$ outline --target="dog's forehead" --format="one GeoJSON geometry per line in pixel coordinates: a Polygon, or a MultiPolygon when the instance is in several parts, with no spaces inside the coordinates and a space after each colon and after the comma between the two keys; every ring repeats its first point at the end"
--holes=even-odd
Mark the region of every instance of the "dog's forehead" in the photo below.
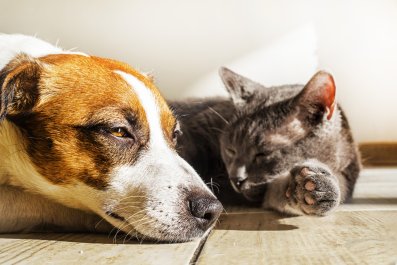
{"type": "Polygon", "coordinates": [[[130,109],[142,123],[147,124],[145,109],[142,101],[137,93],[136,89],[132,83],[127,81],[120,73],[124,73],[139,81],[149,92],[153,97],[158,110],[161,126],[166,133],[170,135],[175,123],[175,119],[170,109],[151,79],[140,73],[128,65],[114,60],[91,56],[87,56],[71,54],[59,54],[57,55],[49,55],[40,59],[48,66],[41,80],[42,98],[45,103],[46,97],[51,98],[51,104],[55,104],[64,119],[86,119],[89,114],[93,112],[110,106],[122,109],[130,109]]]}

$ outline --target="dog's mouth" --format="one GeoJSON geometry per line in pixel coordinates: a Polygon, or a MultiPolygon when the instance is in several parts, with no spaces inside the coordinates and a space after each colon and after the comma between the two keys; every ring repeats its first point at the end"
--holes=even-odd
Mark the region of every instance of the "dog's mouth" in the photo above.
{"type": "Polygon", "coordinates": [[[116,229],[117,233],[121,233],[125,234],[131,238],[140,238],[151,241],[154,240],[158,242],[183,242],[192,240],[201,236],[206,232],[211,230],[213,223],[212,219],[216,220],[213,215],[217,217],[218,213],[215,208],[218,204],[208,206],[200,203],[207,200],[205,198],[201,200],[195,200],[191,199],[186,201],[187,205],[181,209],[176,209],[172,212],[166,213],[166,209],[159,209],[156,216],[153,212],[151,207],[146,213],[144,208],[137,212],[124,212],[123,208],[119,209],[106,209],[102,214],[116,229]],[[171,215],[173,218],[163,218],[171,215]],[[136,216],[136,220],[131,218],[136,216]],[[179,214],[173,214],[174,211],[179,214]]]}
{"type": "Polygon", "coordinates": [[[125,218],[119,215],[118,214],[111,211],[104,212],[107,213],[105,214],[115,219],[120,221],[125,222],[126,220],[125,218]]]}
{"type": "Polygon", "coordinates": [[[171,232],[169,235],[162,234],[163,237],[160,237],[146,233],[142,231],[137,230],[132,224],[128,223],[128,219],[116,213],[109,210],[105,212],[106,216],[107,216],[114,220],[113,225],[116,229],[116,235],[120,233],[126,238],[128,235],[130,239],[138,238],[138,240],[141,238],[149,241],[162,242],[166,242],[170,241],[177,242],[183,242],[188,241],[193,239],[193,237],[179,237],[171,232]]]}

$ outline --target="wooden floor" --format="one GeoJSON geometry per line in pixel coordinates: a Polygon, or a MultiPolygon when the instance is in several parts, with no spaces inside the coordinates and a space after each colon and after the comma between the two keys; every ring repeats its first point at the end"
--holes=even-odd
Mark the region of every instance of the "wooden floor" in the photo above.
{"type": "Polygon", "coordinates": [[[167,264],[261,264],[397,264],[397,168],[366,169],[361,176],[355,192],[353,203],[341,206],[336,212],[326,217],[288,217],[254,208],[240,209],[228,209],[227,214],[223,214],[217,226],[208,237],[193,242],[178,244],[158,244],[134,242],[125,242],[113,243],[113,239],[103,235],[61,234],[44,234],[0,235],[0,264],[167,264]]]}

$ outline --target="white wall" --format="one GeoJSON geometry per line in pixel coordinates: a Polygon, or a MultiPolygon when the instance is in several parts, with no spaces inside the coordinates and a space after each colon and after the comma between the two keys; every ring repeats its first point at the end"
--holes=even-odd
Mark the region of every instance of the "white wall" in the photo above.
{"type": "Polygon", "coordinates": [[[356,138],[360,141],[397,141],[397,86],[395,82],[397,66],[397,0],[374,1],[364,0],[314,1],[275,1],[266,0],[236,1],[231,0],[217,1],[213,0],[189,1],[167,0],[161,1],[141,0],[100,1],[10,0],[2,0],[0,11],[0,32],[36,34],[40,37],[51,42],[59,41],[60,46],[67,48],[75,47],[88,53],[109,57],[125,61],[142,70],[154,72],[160,88],[166,96],[176,98],[204,75],[216,68],[261,48],[282,36],[307,23],[313,23],[317,34],[319,67],[332,71],[335,77],[338,89],[338,98],[348,112],[356,138]]]}

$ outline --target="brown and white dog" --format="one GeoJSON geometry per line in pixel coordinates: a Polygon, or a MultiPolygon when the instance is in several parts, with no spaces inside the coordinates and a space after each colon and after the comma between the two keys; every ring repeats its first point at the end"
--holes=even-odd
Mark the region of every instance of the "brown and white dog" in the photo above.
{"type": "Polygon", "coordinates": [[[177,122],[168,106],[150,79],[127,65],[116,61],[63,50],[35,38],[21,35],[0,35],[0,83],[1,87],[0,110],[0,232],[4,233],[35,230],[47,225],[60,227],[62,231],[75,230],[80,231],[93,230],[98,216],[125,233],[141,235],[155,240],[178,241],[191,240],[206,233],[218,217],[222,209],[221,205],[196,173],[175,151],[175,141],[179,132],[177,122]]]}

